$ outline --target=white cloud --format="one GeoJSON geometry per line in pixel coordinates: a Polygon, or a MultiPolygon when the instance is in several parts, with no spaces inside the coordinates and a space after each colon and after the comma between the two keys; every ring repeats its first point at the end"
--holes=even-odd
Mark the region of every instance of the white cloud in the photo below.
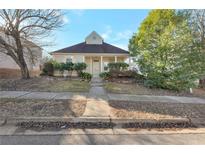
{"type": "Polygon", "coordinates": [[[118,32],[113,40],[116,41],[127,39],[131,38],[131,37],[133,33],[133,32],[129,30],[124,30],[126,31],[118,32]]]}
{"type": "Polygon", "coordinates": [[[81,16],[85,13],[85,10],[81,9],[74,9],[76,10],[71,10],[71,14],[72,13],[76,15],[81,16]]]}
{"type": "Polygon", "coordinates": [[[105,30],[102,34],[101,32],[101,36],[105,39],[103,40],[108,40],[112,42],[117,42],[125,40],[129,40],[131,37],[133,33],[131,30],[126,30],[119,32],[113,32],[112,27],[108,25],[105,27],[105,30]]]}
{"type": "Polygon", "coordinates": [[[112,30],[111,26],[108,25],[104,28],[106,29],[105,32],[104,32],[100,35],[104,38],[102,39],[106,39],[105,40],[110,38],[111,33],[112,35],[112,30]]]}
{"type": "Polygon", "coordinates": [[[127,44],[117,43],[116,44],[114,43],[113,45],[123,49],[126,50],[128,50],[128,45],[127,44]]]}
{"type": "Polygon", "coordinates": [[[66,24],[70,23],[70,21],[68,17],[64,15],[62,18],[63,23],[66,24]]]}

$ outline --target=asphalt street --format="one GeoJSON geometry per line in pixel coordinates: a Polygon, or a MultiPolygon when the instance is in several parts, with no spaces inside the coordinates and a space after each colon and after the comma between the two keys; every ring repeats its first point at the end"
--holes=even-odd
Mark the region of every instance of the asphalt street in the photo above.
{"type": "Polygon", "coordinates": [[[0,144],[7,145],[38,145],[50,145],[69,144],[73,144],[82,145],[86,144],[91,145],[102,144],[106,144],[110,145],[115,144],[119,145],[120,144],[155,144],[153,145],[160,144],[205,144],[205,134],[162,134],[152,135],[154,134],[148,135],[142,135],[138,134],[140,135],[20,135],[4,136],[0,136],[0,144]]]}

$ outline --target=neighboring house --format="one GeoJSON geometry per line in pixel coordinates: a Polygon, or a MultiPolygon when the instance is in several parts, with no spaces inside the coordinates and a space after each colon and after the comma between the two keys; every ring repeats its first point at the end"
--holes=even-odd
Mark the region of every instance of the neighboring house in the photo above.
{"type": "MultiPolygon", "coordinates": [[[[21,42],[23,42],[24,50],[24,54],[25,60],[27,64],[31,76],[38,76],[40,73],[40,66],[42,58],[42,48],[41,48],[32,42],[25,40],[21,42]]],[[[21,77],[21,72],[19,67],[13,59],[9,56],[4,53],[0,52],[0,78],[12,78],[21,77]]],[[[4,33],[2,32],[4,31],[0,31],[0,33],[1,37],[6,38],[4,33]]],[[[7,51],[2,47],[0,45],[0,50],[5,51],[3,50],[7,51]]],[[[9,43],[12,45],[14,45],[14,43],[9,43]]],[[[12,42],[11,39],[8,41],[12,42]]]]}
{"type": "Polygon", "coordinates": [[[98,34],[94,31],[92,33],[85,38],[85,42],[80,43],[69,47],[65,48],[52,52],[51,53],[53,59],[59,62],[74,62],[72,63],[81,62],[85,62],[87,65],[86,73],[87,71],[95,76],[99,76],[99,73],[106,71],[106,66],[111,62],[125,62],[129,57],[129,52],[125,50],[112,45],[104,42],[103,38],[98,34]]]}

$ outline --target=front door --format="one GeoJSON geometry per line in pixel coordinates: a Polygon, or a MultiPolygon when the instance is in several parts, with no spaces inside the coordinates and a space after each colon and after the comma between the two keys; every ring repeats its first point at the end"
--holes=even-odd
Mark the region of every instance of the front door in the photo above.
{"type": "Polygon", "coordinates": [[[100,64],[99,60],[93,60],[93,75],[94,77],[98,77],[100,72],[100,64]]]}

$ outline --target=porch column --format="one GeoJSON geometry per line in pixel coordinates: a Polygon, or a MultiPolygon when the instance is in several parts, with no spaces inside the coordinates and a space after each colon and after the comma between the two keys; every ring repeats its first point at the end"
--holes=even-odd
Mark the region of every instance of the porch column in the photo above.
{"type": "Polygon", "coordinates": [[[85,56],[83,56],[83,63],[85,63],[85,56]]]}
{"type": "Polygon", "coordinates": [[[100,59],[101,64],[101,68],[100,72],[103,72],[103,56],[101,56],[101,61],[100,59]]]}
{"type": "Polygon", "coordinates": [[[131,61],[131,57],[129,55],[128,59],[129,57],[129,70],[131,66],[130,67],[131,61]]]}
{"type": "Polygon", "coordinates": [[[115,56],[115,64],[117,61],[117,56],[115,56]]]}
{"type": "Polygon", "coordinates": [[[92,62],[92,57],[90,57],[90,72],[92,75],[92,67],[93,69],[92,62]]]}

